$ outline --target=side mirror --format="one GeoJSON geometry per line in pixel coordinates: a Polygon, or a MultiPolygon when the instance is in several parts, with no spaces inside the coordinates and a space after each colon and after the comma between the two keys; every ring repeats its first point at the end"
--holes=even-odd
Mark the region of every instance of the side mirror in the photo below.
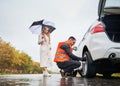
{"type": "Polygon", "coordinates": [[[75,45],[73,48],[74,51],[77,51],[77,47],[75,45]]]}

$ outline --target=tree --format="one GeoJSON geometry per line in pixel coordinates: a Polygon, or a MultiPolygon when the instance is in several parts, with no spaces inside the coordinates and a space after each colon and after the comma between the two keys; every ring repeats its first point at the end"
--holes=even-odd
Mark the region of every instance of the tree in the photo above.
{"type": "Polygon", "coordinates": [[[40,67],[40,63],[36,62],[34,62],[32,61],[30,56],[24,52],[20,52],[20,51],[15,49],[11,44],[4,41],[0,38],[0,72],[3,73],[42,73],[42,71],[40,67]]]}

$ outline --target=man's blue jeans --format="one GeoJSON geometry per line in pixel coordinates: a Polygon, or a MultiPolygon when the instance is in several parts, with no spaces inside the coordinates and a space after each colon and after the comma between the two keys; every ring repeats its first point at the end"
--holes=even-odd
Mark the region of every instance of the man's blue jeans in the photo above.
{"type": "Polygon", "coordinates": [[[61,70],[62,68],[65,72],[69,72],[70,73],[75,69],[79,67],[80,67],[81,63],[79,61],[73,60],[68,60],[70,61],[62,62],[57,62],[57,65],[61,70]]]}

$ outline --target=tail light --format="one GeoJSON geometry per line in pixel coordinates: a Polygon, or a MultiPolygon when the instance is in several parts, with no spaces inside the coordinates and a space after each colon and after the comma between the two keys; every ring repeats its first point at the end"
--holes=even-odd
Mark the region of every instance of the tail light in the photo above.
{"type": "Polygon", "coordinates": [[[92,34],[102,32],[104,32],[104,28],[102,24],[99,24],[94,27],[93,28],[90,32],[92,34]]]}

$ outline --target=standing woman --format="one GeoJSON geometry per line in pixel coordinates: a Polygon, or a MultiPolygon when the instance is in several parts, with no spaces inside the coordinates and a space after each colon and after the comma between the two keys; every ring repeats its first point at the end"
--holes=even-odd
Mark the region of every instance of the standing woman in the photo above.
{"type": "Polygon", "coordinates": [[[41,27],[43,28],[42,29],[41,33],[38,38],[38,44],[41,45],[40,50],[40,67],[41,67],[43,72],[43,76],[51,76],[48,72],[47,68],[51,66],[52,66],[52,62],[51,55],[50,51],[51,51],[50,37],[50,27],[45,25],[41,27]]]}

